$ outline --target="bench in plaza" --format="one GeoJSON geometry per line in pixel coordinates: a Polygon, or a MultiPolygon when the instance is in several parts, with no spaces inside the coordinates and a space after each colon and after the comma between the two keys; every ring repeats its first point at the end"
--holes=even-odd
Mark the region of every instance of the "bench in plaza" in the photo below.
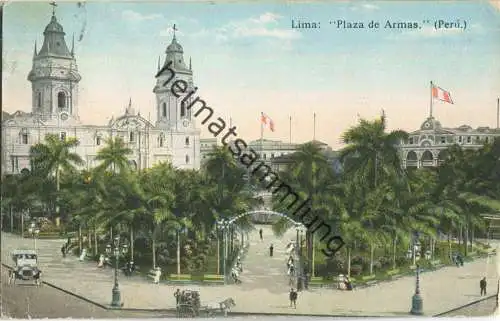
{"type": "Polygon", "coordinates": [[[393,269],[386,272],[387,277],[388,276],[392,278],[392,279],[396,278],[400,276],[400,269],[393,269]]]}
{"type": "Polygon", "coordinates": [[[203,279],[203,283],[212,284],[223,284],[224,282],[224,275],[215,275],[207,274],[209,275],[204,275],[203,279]]]}
{"type": "Polygon", "coordinates": [[[168,278],[169,281],[182,282],[190,282],[192,278],[190,274],[170,274],[168,278]]]}
{"type": "Polygon", "coordinates": [[[435,261],[431,261],[430,263],[433,268],[439,268],[444,266],[446,265],[442,263],[441,260],[433,260],[435,261]]]}
{"type": "Polygon", "coordinates": [[[377,282],[376,277],[375,275],[367,275],[369,276],[364,276],[360,279],[367,285],[371,285],[376,283],[377,282]]]}
{"type": "Polygon", "coordinates": [[[327,284],[324,281],[323,277],[311,277],[309,281],[308,285],[312,287],[322,287],[327,284]]]}

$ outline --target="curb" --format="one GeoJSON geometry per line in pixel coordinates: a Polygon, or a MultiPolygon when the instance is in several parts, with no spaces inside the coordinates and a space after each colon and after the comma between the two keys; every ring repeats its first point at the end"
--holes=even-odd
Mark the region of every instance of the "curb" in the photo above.
{"type": "MultiPolygon", "coordinates": [[[[323,318],[339,317],[354,318],[382,318],[401,317],[399,316],[388,316],[352,315],[346,314],[330,315],[283,313],[271,313],[233,312],[228,312],[228,316],[260,316],[264,317],[268,316],[272,317],[287,316],[295,316],[323,318]]],[[[98,303],[68,290],[62,288],[46,281],[42,281],[42,283],[48,286],[84,301],[105,310],[114,310],[136,312],[150,312],[171,313],[175,313],[176,309],[172,308],[168,309],[158,309],[136,308],[115,308],[98,303]]],[[[448,314],[481,302],[497,297],[498,294],[494,294],[469,303],[452,309],[432,316],[433,317],[442,317],[448,314]]],[[[3,263],[1,265],[6,268],[12,269],[12,267],[3,263]]]]}
{"type": "Polygon", "coordinates": [[[459,310],[484,301],[497,297],[497,294],[493,294],[493,295],[488,296],[478,300],[472,302],[458,307],[445,312],[440,313],[432,316],[433,317],[440,317],[445,316],[445,315],[459,310]]]}

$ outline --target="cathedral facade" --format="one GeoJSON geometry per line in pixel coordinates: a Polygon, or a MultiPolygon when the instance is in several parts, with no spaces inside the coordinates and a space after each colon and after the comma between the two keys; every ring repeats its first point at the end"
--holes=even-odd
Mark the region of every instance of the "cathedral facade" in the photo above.
{"type": "Polygon", "coordinates": [[[70,136],[78,139],[79,143],[75,150],[85,162],[84,168],[89,169],[98,165],[95,158],[100,148],[104,147],[106,139],[120,136],[133,153],[128,156],[131,167],[138,169],[148,168],[160,162],[171,162],[176,168],[195,169],[200,168],[200,130],[197,128],[190,110],[186,109],[183,103],[162,84],[171,76],[169,70],[163,67],[170,63],[176,78],[184,80],[193,88],[193,75],[190,61],[189,66],[184,62],[182,46],[178,43],[174,34],[171,44],[166,48],[166,55],[163,66],[159,60],[155,86],[153,92],[156,97],[156,123],[143,118],[133,107],[131,99],[121,115],[100,126],[86,125],[79,120],[78,87],[82,78],[78,70],[74,48],[74,40],[70,50],[67,46],[63,29],[54,12],[43,33],[44,39],[42,47],[38,50],[35,42],[32,67],[28,75],[32,91],[32,101],[31,112],[16,111],[12,114],[2,113],[2,174],[18,173],[24,170],[30,170],[29,152],[32,145],[42,142],[47,134],[55,134],[63,140],[70,136]]]}

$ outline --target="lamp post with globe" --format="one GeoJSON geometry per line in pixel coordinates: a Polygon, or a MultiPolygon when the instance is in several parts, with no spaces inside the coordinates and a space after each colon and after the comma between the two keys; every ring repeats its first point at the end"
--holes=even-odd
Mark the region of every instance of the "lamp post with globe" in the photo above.
{"type": "Polygon", "coordinates": [[[36,240],[40,232],[40,230],[36,223],[34,222],[32,222],[29,227],[28,231],[32,236],[34,244],[34,249],[36,252],[37,248],[37,245],[36,240]]]}
{"type": "Polygon", "coordinates": [[[112,298],[111,307],[118,308],[122,307],[121,299],[121,295],[118,282],[118,278],[119,262],[120,254],[126,254],[128,251],[128,245],[124,243],[120,244],[120,236],[114,238],[113,243],[106,246],[106,252],[108,256],[114,254],[115,260],[114,281],[114,285],[112,289],[112,298]]]}

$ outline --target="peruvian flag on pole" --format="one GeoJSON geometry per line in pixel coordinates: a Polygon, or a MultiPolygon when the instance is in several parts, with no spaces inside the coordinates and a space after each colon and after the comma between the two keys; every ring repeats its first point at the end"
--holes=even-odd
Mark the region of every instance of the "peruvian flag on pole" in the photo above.
{"type": "Polygon", "coordinates": [[[453,104],[453,100],[451,98],[450,92],[447,91],[433,84],[432,87],[432,97],[433,99],[437,99],[448,103],[453,104]]]}
{"type": "Polygon", "coordinates": [[[274,123],[272,119],[267,115],[265,113],[261,112],[261,122],[263,126],[269,128],[273,133],[274,131],[274,123]]]}

